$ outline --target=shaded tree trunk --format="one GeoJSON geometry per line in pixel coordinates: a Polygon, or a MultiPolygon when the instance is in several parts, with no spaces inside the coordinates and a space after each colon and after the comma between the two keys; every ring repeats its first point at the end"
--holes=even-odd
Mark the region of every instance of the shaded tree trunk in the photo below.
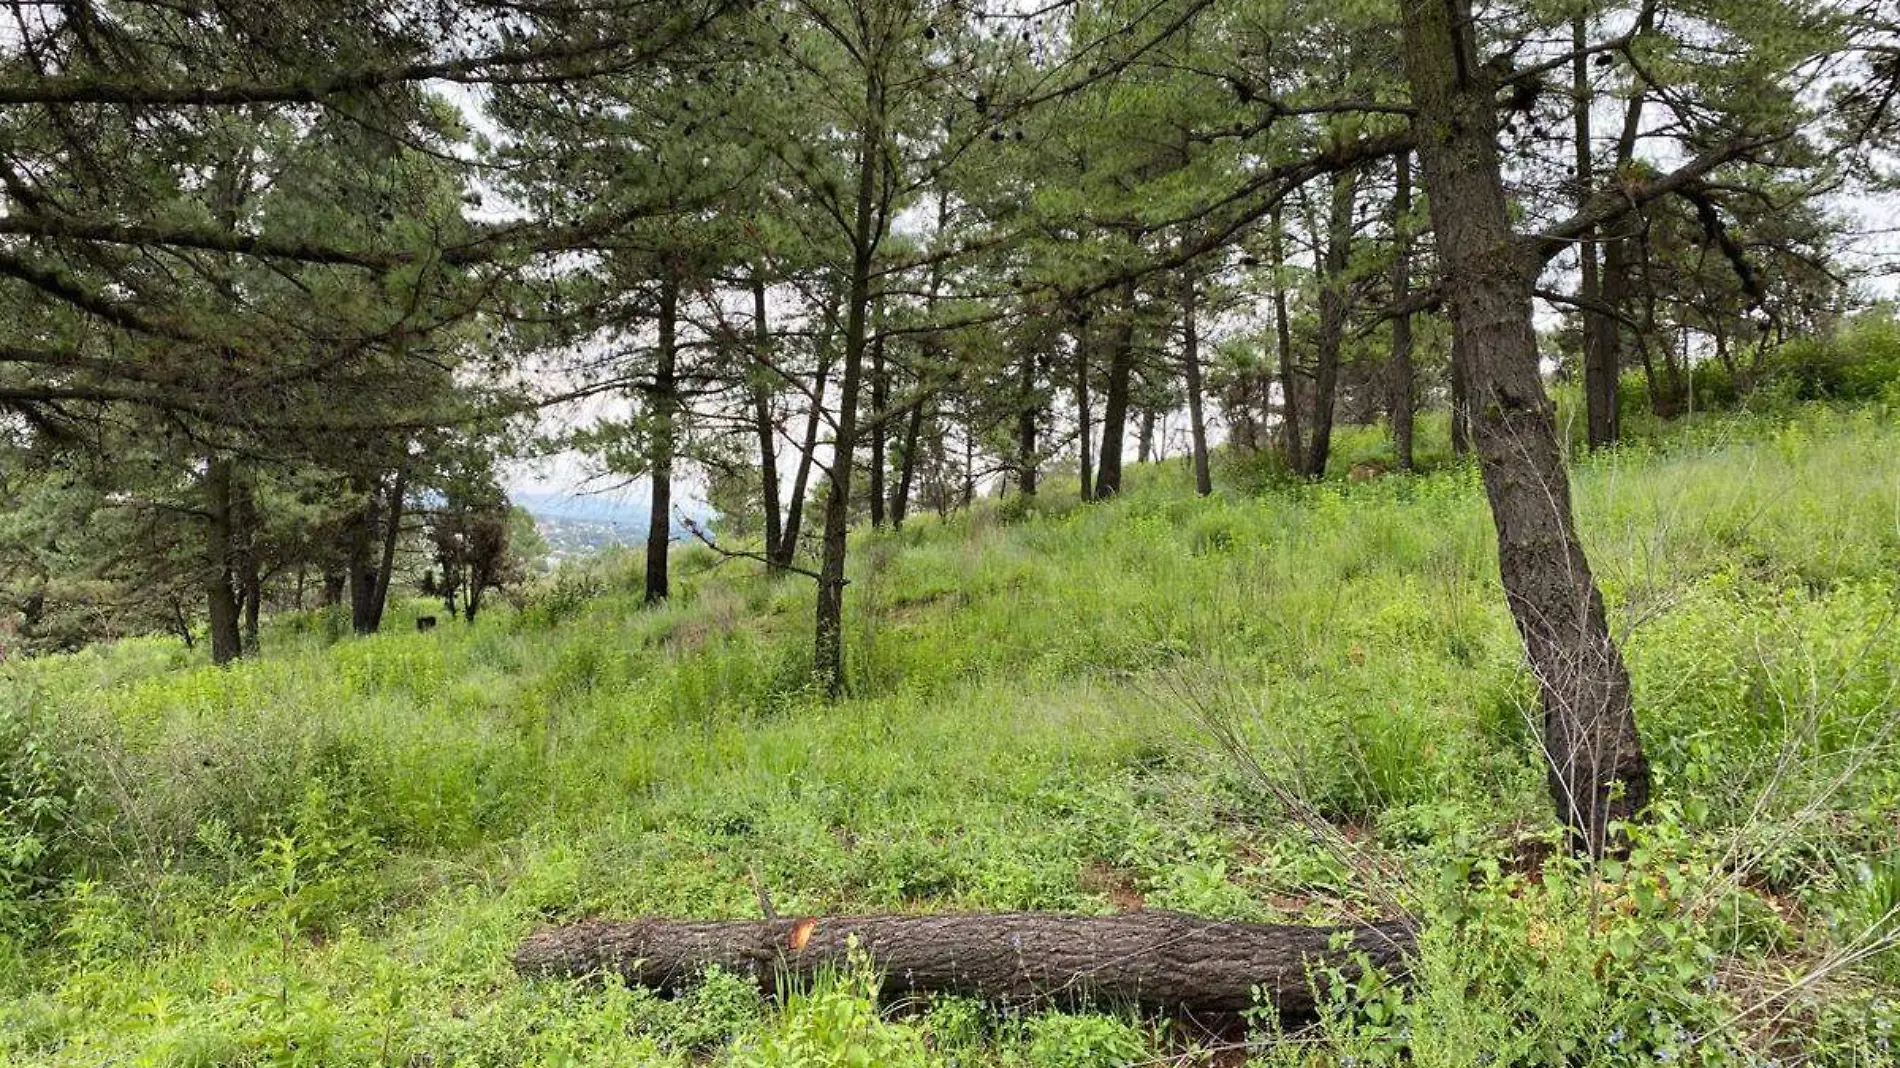
{"type": "Polygon", "coordinates": [[[1094,499],[1105,500],[1120,493],[1122,481],[1122,464],[1134,361],[1134,322],[1136,311],[1135,284],[1131,281],[1124,284],[1118,319],[1111,342],[1098,465],[1094,488],[1094,499]]]}
{"type": "Polygon", "coordinates": [[[208,459],[203,482],[206,523],[205,573],[209,638],[212,662],[221,666],[236,660],[242,653],[240,610],[235,582],[234,511],[234,465],[228,458],[214,455],[208,459]]]}
{"type": "Polygon", "coordinates": [[[782,519],[776,440],[778,427],[772,408],[772,393],[769,385],[771,336],[767,312],[766,286],[762,275],[755,275],[752,281],[754,316],[754,360],[752,389],[753,413],[758,442],[763,511],[765,544],[769,560],[777,561],[782,519]]]}
{"type": "Polygon", "coordinates": [[[1155,460],[1156,411],[1153,406],[1143,405],[1141,409],[1141,418],[1139,424],[1138,453],[1138,462],[1145,464],[1155,460]]]}
{"type": "Polygon", "coordinates": [[[1348,312],[1346,271],[1350,258],[1357,185],[1357,170],[1346,170],[1335,178],[1332,190],[1326,247],[1321,262],[1320,321],[1317,342],[1311,439],[1302,474],[1314,479],[1324,478],[1329,458],[1340,360],[1348,312]]]}
{"type": "Polygon", "coordinates": [[[1496,85],[1480,64],[1470,0],[1433,0],[1402,5],[1404,64],[1411,84],[1419,149],[1442,266],[1442,285],[1455,330],[1465,341],[1466,368],[1474,403],[1472,429],[1498,537],[1502,584],[1542,695],[1550,793],[1577,850],[1599,855],[1610,840],[1610,824],[1639,814],[1649,798],[1649,773],[1634,719],[1627,671],[1606,624],[1604,607],[1574,527],[1569,486],[1540,374],[1532,314],[1532,271],[1511,226],[1497,145],[1496,85]]]}
{"type": "Polygon", "coordinates": [[[1182,286],[1183,365],[1189,412],[1192,463],[1197,494],[1205,497],[1212,493],[1199,348],[1197,285],[1192,269],[1184,270],[1182,286]]]}
{"type": "Polygon", "coordinates": [[[1209,920],[1156,910],[1109,916],[1019,914],[829,917],[726,921],[595,921],[535,931],[516,950],[512,963],[525,976],[580,977],[611,970],[631,984],[664,990],[681,990],[710,966],[757,981],[765,989],[847,967],[854,951],[866,954],[882,978],[887,998],[953,993],[1005,1004],[1116,1005],[1194,1014],[1247,1012],[1263,999],[1287,1017],[1308,1018],[1316,1012],[1317,975],[1333,967],[1353,976],[1363,960],[1378,969],[1397,970],[1416,945],[1416,930],[1406,920],[1343,928],[1269,925],[1209,920]]]}
{"type": "MultiPolygon", "coordinates": [[[[1393,319],[1388,389],[1388,404],[1397,464],[1401,471],[1412,471],[1415,466],[1414,416],[1416,407],[1413,356],[1414,344],[1411,315],[1405,312],[1393,319]]],[[[1392,283],[1394,302],[1402,305],[1411,293],[1411,237],[1408,220],[1412,209],[1411,165],[1410,152],[1401,152],[1395,159],[1394,231],[1395,249],[1392,283]]]]}
{"type": "Polygon", "coordinates": [[[645,604],[656,604],[670,597],[671,494],[676,426],[679,404],[677,374],[677,330],[679,279],[670,266],[660,286],[657,346],[652,399],[653,424],[651,430],[649,462],[650,496],[649,523],[645,551],[645,604]]]}

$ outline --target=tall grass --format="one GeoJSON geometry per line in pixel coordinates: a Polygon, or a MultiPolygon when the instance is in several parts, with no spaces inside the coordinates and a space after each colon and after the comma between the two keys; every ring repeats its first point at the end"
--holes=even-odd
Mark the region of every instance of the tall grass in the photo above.
{"type": "MultiPolygon", "coordinates": [[[[1701,420],[1654,441],[1579,460],[1575,482],[1583,531],[1627,651],[1660,784],[1659,816],[1625,870],[1591,871],[1545,857],[1552,832],[1519,647],[1497,587],[1493,536],[1474,472],[1446,462],[1417,477],[1287,488],[1233,463],[1214,498],[1196,499],[1178,462],[1134,470],[1128,495],[1108,504],[985,502],[971,512],[858,539],[849,596],[851,699],[826,706],[807,685],[809,585],[686,553],[674,602],[643,609],[633,570],[610,568],[474,625],[337,642],[319,622],[278,621],[261,660],[220,672],[155,639],[5,666],[0,692],[0,870],[0,1051],[20,1064],[396,1064],[849,1063],[855,1048],[927,1064],[1085,1064],[1183,1054],[1193,1039],[1117,1016],[1009,1018],[953,1001],[895,1021],[863,1016],[869,995],[846,979],[777,1010],[718,981],[683,1004],[620,988],[519,982],[506,953],[533,922],[585,915],[750,916],[760,882],[781,910],[1169,908],[1244,919],[1340,918],[1406,907],[1428,917],[1426,943],[1410,990],[1343,990],[1319,1031],[1254,1047],[1262,1062],[1733,1063],[1799,1051],[1822,1064],[1878,1064],[1896,1012],[1893,895],[1900,785],[1893,724],[1900,667],[1900,435],[1885,412],[1818,409],[1701,420]]],[[[1376,436],[1346,434],[1343,458],[1376,455],[1376,436]]]]}

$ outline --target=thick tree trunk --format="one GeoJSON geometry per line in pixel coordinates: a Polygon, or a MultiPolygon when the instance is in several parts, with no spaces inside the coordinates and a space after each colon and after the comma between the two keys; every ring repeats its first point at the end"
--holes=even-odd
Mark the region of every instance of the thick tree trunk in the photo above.
{"type": "Polygon", "coordinates": [[[1376,968],[1397,970],[1415,947],[1415,928],[1406,920],[1343,928],[1267,925],[1206,920],[1169,912],[1143,912],[1112,916],[1024,914],[789,918],[758,921],[596,921],[535,931],[514,953],[514,967],[528,976],[577,977],[613,971],[630,983],[661,990],[681,990],[710,966],[755,979],[765,989],[847,966],[854,950],[864,953],[883,978],[886,997],[953,993],[1005,1004],[1130,1005],[1168,1012],[1241,1014],[1265,1000],[1289,1018],[1312,1017],[1319,972],[1333,967],[1356,975],[1360,954],[1376,968]]]}
{"type": "Polygon", "coordinates": [[[1271,214],[1269,232],[1269,252],[1273,278],[1272,300],[1275,314],[1276,336],[1280,367],[1281,407],[1281,436],[1289,471],[1296,475],[1303,470],[1305,461],[1304,446],[1301,428],[1299,392],[1284,274],[1284,237],[1281,211],[1276,204],[1271,214]]]}
{"type": "Polygon", "coordinates": [[[767,311],[767,293],[763,276],[754,276],[752,284],[754,315],[754,360],[752,389],[753,413],[759,448],[765,546],[769,558],[775,559],[781,539],[782,518],[776,440],[778,427],[772,408],[772,392],[769,385],[771,336],[767,311]]]}
{"type": "Polygon", "coordinates": [[[886,442],[884,414],[888,401],[888,380],[886,364],[885,304],[881,296],[876,305],[876,333],[870,344],[872,368],[870,385],[872,420],[867,428],[869,449],[867,493],[873,529],[882,529],[886,516],[886,442]]]}
{"type": "MultiPolygon", "coordinates": [[[[1388,405],[1397,464],[1401,471],[1411,471],[1415,466],[1415,371],[1413,363],[1414,346],[1411,314],[1403,313],[1394,318],[1392,329],[1388,390],[1388,405]]],[[[1395,250],[1392,282],[1394,303],[1403,304],[1409,296],[1411,281],[1411,235],[1409,231],[1409,218],[1412,208],[1411,165],[1410,152],[1401,152],[1395,159],[1395,193],[1393,205],[1395,250]]]]}
{"type": "Polygon", "coordinates": [[[1124,284],[1119,313],[1111,346],[1098,464],[1094,488],[1094,499],[1104,500],[1121,493],[1122,463],[1134,360],[1134,322],[1136,311],[1135,285],[1132,281],[1124,284]]]}
{"type": "Polygon", "coordinates": [[[1357,170],[1346,170],[1335,178],[1332,191],[1327,240],[1321,264],[1320,319],[1316,350],[1313,414],[1314,422],[1303,472],[1308,478],[1324,478],[1329,460],[1340,359],[1349,308],[1346,273],[1350,258],[1357,184],[1357,170]]]}
{"type": "Polygon", "coordinates": [[[679,282],[670,267],[660,286],[657,346],[652,399],[653,422],[649,455],[650,509],[646,542],[644,601],[650,605],[666,601],[670,595],[669,561],[671,541],[671,487],[675,449],[676,420],[679,407],[677,373],[677,327],[679,282]]]}
{"type": "Polygon", "coordinates": [[[1212,493],[1199,348],[1197,313],[1197,289],[1195,277],[1191,269],[1184,271],[1182,287],[1183,365],[1189,412],[1192,462],[1197,493],[1205,497],[1212,493]]]}
{"type": "Polygon", "coordinates": [[[236,660],[242,653],[239,604],[235,585],[234,512],[234,476],[232,460],[214,455],[207,462],[203,484],[206,526],[205,584],[212,663],[222,666],[236,660]]]}
{"type": "Polygon", "coordinates": [[[883,113],[881,78],[874,72],[866,78],[864,123],[860,131],[857,158],[858,175],[852,243],[853,259],[849,283],[839,410],[824,516],[825,520],[815,612],[814,673],[828,697],[841,697],[846,687],[843,616],[850,491],[856,439],[860,380],[867,343],[871,277],[880,227],[874,217],[883,135],[881,121],[883,113]]]}
{"type": "Polygon", "coordinates": [[[1634,817],[1648,801],[1649,776],[1632,709],[1628,674],[1606,624],[1604,606],[1575,530],[1567,478],[1540,373],[1532,316],[1533,277],[1512,229],[1496,140],[1495,84],[1481,68],[1469,0],[1430,0],[1402,5],[1405,62],[1417,114],[1414,120],[1442,267],[1442,285],[1456,332],[1462,339],[1473,404],[1472,428],[1498,536],[1502,585],[1542,692],[1550,791],[1577,850],[1600,854],[1609,840],[1609,823],[1634,817]]]}

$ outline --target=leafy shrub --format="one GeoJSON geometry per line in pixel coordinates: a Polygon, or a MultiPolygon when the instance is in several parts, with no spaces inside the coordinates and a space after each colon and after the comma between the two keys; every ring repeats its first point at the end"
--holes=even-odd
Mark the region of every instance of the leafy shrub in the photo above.
{"type": "Polygon", "coordinates": [[[66,832],[83,795],[83,785],[52,740],[47,716],[7,703],[0,706],[0,933],[19,925],[30,905],[54,891],[69,873],[73,859],[68,853],[66,832]]]}

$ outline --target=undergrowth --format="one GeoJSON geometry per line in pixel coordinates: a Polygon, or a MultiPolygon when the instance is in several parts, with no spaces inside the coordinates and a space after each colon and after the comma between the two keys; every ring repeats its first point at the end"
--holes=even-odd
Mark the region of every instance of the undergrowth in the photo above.
{"type": "MultiPolygon", "coordinates": [[[[1229,460],[1215,497],[1196,499],[1178,460],[1138,468],[1115,503],[1004,502],[858,539],[848,607],[851,699],[828,706],[807,683],[810,587],[688,549],[671,604],[641,607],[636,568],[609,560],[565,574],[523,608],[418,635],[396,609],[390,634],[343,641],[317,617],[275,621],[262,659],[221,672],[157,638],[6,665],[0,689],[0,1057],[22,1065],[1067,1065],[1180,1063],[1498,1065],[1891,1064],[1900,1009],[1900,788],[1894,689],[1900,682],[1900,435],[1884,410],[1805,409],[1700,420],[1577,465],[1578,514],[1631,669],[1660,798],[1628,861],[1593,869],[1558,856],[1536,748],[1534,696],[1496,580],[1493,536],[1475,473],[1428,447],[1429,474],[1290,488],[1257,464],[1229,460]],[[1250,1032],[1215,1035],[1123,1012],[1006,1014],[963,1000],[879,1007],[865,964],[778,999],[718,974],[679,1000],[604,983],[523,982],[508,968],[509,950],[533,924],[586,915],[756,916],[755,877],[782,911],[1167,909],[1251,920],[1341,920],[1408,908],[1426,921],[1411,981],[1315,975],[1330,1009],[1316,1026],[1287,1035],[1264,1013],[1250,1032]]],[[[1376,434],[1346,432],[1337,451],[1348,464],[1378,454],[1376,434]]]]}

